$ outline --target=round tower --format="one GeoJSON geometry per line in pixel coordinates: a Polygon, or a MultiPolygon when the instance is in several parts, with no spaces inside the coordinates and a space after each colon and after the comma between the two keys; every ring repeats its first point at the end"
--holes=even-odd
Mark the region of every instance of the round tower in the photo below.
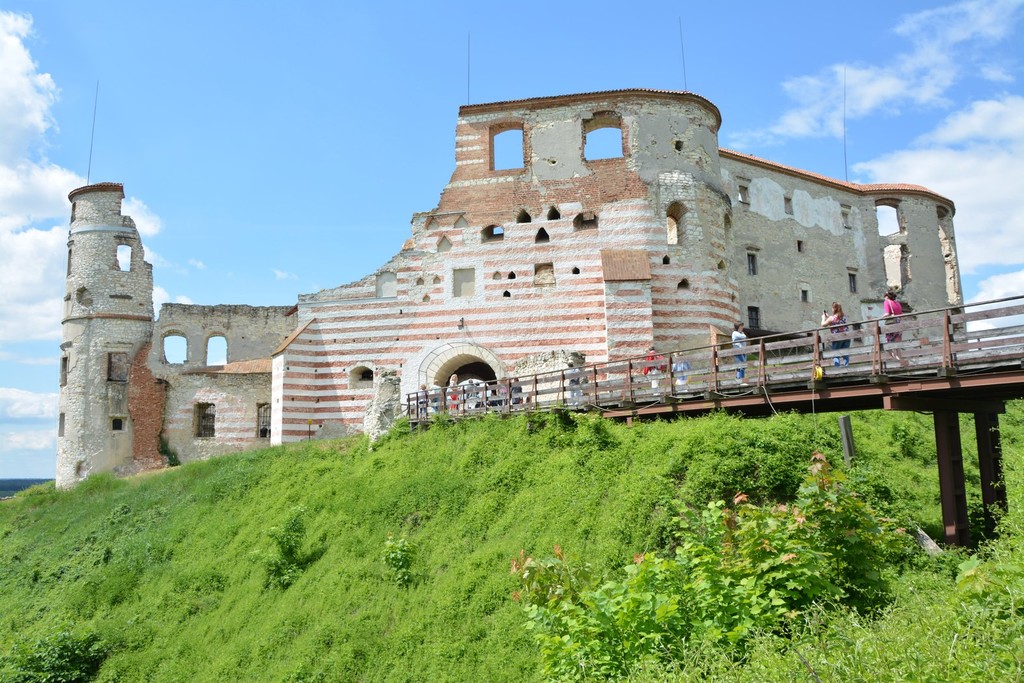
{"type": "Polygon", "coordinates": [[[71,487],[91,473],[115,470],[132,462],[133,424],[128,408],[128,392],[132,365],[140,349],[151,340],[153,321],[153,293],[152,266],[144,261],[143,247],[133,219],[122,214],[123,186],[117,183],[98,183],[75,189],[69,195],[71,211],[60,365],[60,407],[58,434],[56,484],[59,489],[71,487]]]}

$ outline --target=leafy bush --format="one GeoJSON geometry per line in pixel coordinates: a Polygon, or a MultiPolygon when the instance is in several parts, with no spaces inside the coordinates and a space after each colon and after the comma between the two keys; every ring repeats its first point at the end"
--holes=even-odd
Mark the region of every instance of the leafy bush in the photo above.
{"type": "Polygon", "coordinates": [[[324,553],[323,545],[307,553],[302,552],[306,532],[303,518],[306,511],[304,507],[298,506],[293,508],[285,524],[280,527],[274,527],[268,533],[275,543],[276,551],[266,558],[265,564],[267,575],[265,586],[285,589],[292,585],[309,565],[324,553]]]}
{"type": "Polygon", "coordinates": [[[398,586],[404,588],[412,584],[413,577],[411,571],[414,551],[414,547],[404,537],[396,539],[390,533],[385,542],[385,546],[382,558],[385,564],[391,572],[394,579],[398,586]]]}
{"type": "Polygon", "coordinates": [[[76,683],[92,680],[109,653],[109,646],[95,633],[90,631],[74,632],[68,629],[62,629],[49,636],[31,642],[23,641],[16,643],[10,656],[0,660],[0,683],[76,683]]]}
{"type": "Polygon", "coordinates": [[[571,568],[558,546],[554,558],[539,560],[521,554],[511,565],[521,585],[514,597],[525,605],[529,629],[540,646],[546,675],[563,681],[621,676],[645,660],[671,660],[680,657],[690,641],[716,643],[727,649],[738,647],[758,632],[777,631],[814,604],[842,604],[861,609],[872,609],[886,602],[888,586],[879,569],[887,546],[896,540],[883,531],[867,506],[846,487],[821,454],[815,453],[807,481],[794,505],[750,505],[745,494],[736,495],[731,508],[722,501],[709,504],[701,513],[682,513],[674,558],[660,558],[655,553],[638,554],[621,581],[608,581],[595,588],[585,584],[585,572],[571,568]]]}

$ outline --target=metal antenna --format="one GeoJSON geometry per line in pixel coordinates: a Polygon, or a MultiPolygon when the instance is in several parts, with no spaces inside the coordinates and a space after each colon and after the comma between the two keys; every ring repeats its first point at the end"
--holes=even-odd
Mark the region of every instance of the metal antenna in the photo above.
{"type": "Polygon", "coordinates": [[[688,90],[684,46],[682,27],[681,16],[678,18],[680,47],[684,81],[684,90],[688,90]]]}
{"type": "Polygon", "coordinates": [[[93,153],[93,148],[95,128],[98,99],[99,81],[97,80],[94,99],[94,109],[92,123],[92,127],[90,139],[90,144],[89,157],[87,169],[87,185],[90,184],[91,172],[91,165],[93,153]]]}
{"type": "Polygon", "coordinates": [[[467,31],[467,101],[466,99],[467,106],[471,101],[470,93],[471,59],[471,33],[467,31]]]}
{"type": "Polygon", "coordinates": [[[844,163],[844,168],[845,180],[849,183],[848,170],[847,147],[847,124],[846,119],[847,115],[846,111],[847,103],[847,73],[846,68],[844,65],[843,78],[843,141],[844,163]]]}

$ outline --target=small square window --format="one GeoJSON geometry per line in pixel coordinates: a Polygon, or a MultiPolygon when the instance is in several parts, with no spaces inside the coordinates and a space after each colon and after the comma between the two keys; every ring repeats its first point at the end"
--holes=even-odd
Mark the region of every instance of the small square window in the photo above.
{"type": "Polygon", "coordinates": [[[753,253],[748,253],[747,257],[748,275],[754,276],[758,275],[757,255],[753,253]]]}
{"type": "Polygon", "coordinates": [[[810,300],[809,290],[805,289],[800,289],[800,298],[801,302],[809,302],[810,300]]]}
{"type": "Polygon", "coordinates": [[[848,278],[849,290],[852,294],[857,292],[857,277],[856,273],[848,273],[848,278]]]}
{"type": "Polygon", "coordinates": [[[541,263],[535,265],[534,272],[534,286],[552,286],[556,284],[553,263],[541,263]]]}
{"type": "Polygon", "coordinates": [[[111,430],[117,432],[124,431],[124,423],[123,418],[112,418],[111,425],[111,430]]]}

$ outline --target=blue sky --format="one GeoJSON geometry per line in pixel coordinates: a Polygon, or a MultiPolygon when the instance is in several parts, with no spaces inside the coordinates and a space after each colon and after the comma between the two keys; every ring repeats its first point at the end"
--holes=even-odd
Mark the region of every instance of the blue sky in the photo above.
{"type": "Polygon", "coordinates": [[[137,220],[154,273],[157,301],[286,305],[304,293],[358,279],[388,260],[408,236],[412,212],[431,210],[454,167],[454,128],[460,104],[623,88],[689,89],[711,99],[722,111],[721,145],[823,174],[858,182],[906,182],[924,185],[955,200],[955,224],[966,299],[981,300],[1024,292],[1024,38],[1024,0],[975,2],[649,2],[634,6],[611,2],[421,3],[363,4],[238,2],[63,2],[16,0],[0,4],[0,477],[51,477],[54,470],[58,346],[70,191],[87,181],[94,95],[99,92],[90,180],[125,183],[125,211],[137,220]],[[848,170],[844,167],[843,128],[844,73],[848,170]],[[685,47],[685,80],[680,51],[680,18],[685,47]]]}

